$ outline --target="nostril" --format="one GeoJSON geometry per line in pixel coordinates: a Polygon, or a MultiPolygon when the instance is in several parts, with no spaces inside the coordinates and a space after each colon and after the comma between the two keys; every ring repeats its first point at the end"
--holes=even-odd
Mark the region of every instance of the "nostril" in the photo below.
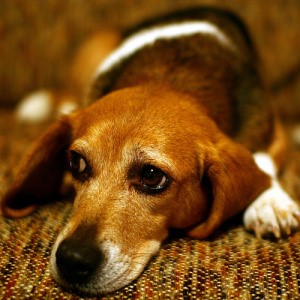
{"type": "Polygon", "coordinates": [[[76,283],[80,283],[86,281],[94,274],[96,270],[102,262],[103,256],[98,248],[94,246],[90,245],[86,245],[79,241],[74,239],[65,239],[60,245],[57,250],[56,255],[56,261],[57,267],[63,278],[70,282],[76,283]]]}

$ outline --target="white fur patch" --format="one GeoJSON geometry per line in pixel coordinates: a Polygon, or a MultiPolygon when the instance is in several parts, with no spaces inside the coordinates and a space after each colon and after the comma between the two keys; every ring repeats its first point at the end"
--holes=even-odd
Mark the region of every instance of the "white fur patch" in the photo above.
{"type": "Polygon", "coordinates": [[[283,235],[290,235],[292,231],[299,229],[300,221],[300,211],[298,206],[280,186],[277,181],[273,181],[272,186],[260,195],[247,209],[244,214],[244,224],[247,229],[254,231],[258,238],[271,234],[278,238],[279,238],[283,235]]]}
{"type": "Polygon", "coordinates": [[[254,156],[253,156],[256,163],[259,168],[271,177],[274,178],[276,177],[277,171],[276,167],[273,160],[270,156],[269,154],[261,152],[257,152],[259,153],[255,153],[254,156]]]}
{"type": "Polygon", "coordinates": [[[16,116],[19,121],[32,123],[36,122],[40,122],[48,119],[53,111],[53,98],[52,94],[48,91],[44,90],[41,90],[30,94],[21,101],[16,110],[16,116]]]}
{"type": "Polygon", "coordinates": [[[115,65],[144,47],[152,44],[156,41],[160,39],[171,39],[178,38],[184,36],[188,36],[196,34],[200,34],[209,35],[214,37],[223,45],[229,48],[233,48],[232,44],[228,37],[216,26],[206,21],[191,21],[174,24],[161,26],[143,30],[125,40],[121,46],[117,49],[101,64],[96,73],[96,76],[110,69],[115,65]]]}
{"type": "Polygon", "coordinates": [[[81,287],[80,290],[84,291],[88,290],[95,294],[100,292],[108,293],[116,290],[128,284],[138,276],[143,270],[146,264],[149,260],[151,256],[159,250],[160,243],[154,240],[146,242],[147,246],[144,251],[146,252],[136,253],[135,257],[130,257],[132,256],[122,252],[119,246],[110,241],[105,241],[101,243],[101,250],[104,251],[106,259],[105,264],[102,269],[96,277],[92,281],[88,283],[86,287],[81,287]]]}
{"type": "Polygon", "coordinates": [[[80,107],[79,106],[74,100],[73,102],[71,98],[70,100],[65,100],[61,103],[59,105],[57,109],[57,115],[67,115],[71,113],[80,107]]]}
{"type": "Polygon", "coordinates": [[[282,188],[276,178],[276,167],[271,157],[266,153],[256,153],[254,158],[259,168],[272,177],[272,183],[271,187],[262,193],[245,211],[243,220],[246,228],[255,232],[256,235],[259,239],[270,234],[278,238],[284,235],[290,235],[294,231],[300,228],[300,211],[299,207],[282,188]]]}

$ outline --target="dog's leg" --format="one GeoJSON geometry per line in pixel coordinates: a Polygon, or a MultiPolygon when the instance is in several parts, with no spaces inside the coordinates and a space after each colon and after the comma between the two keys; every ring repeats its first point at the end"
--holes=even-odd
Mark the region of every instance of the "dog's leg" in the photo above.
{"type": "Polygon", "coordinates": [[[295,202],[283,189],[277,179],[277,168],[271,156],[266,153],[255,153],[254,158],[258,167],[272,178],[272,183],[271,187],[262,193],[246,210],[244,214],[244,224],[247,229],[254,231],[257,237],[260,238],[264,236],[273,235],[277,238],[286,235],[290,235],[292,231],[299,229],[300,225],[300,211],[299,207],[295,202]]]}

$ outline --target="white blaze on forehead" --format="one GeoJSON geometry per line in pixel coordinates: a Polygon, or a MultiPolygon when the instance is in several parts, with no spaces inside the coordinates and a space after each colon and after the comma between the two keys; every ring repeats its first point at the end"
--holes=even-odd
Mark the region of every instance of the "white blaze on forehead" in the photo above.
{"type": "Polygon", "coordinates": [[[151,28],[146,30],[143,30],[125,40],[121,46],[114,51],[100,66],[96,73],[96,76],[102,73],[107,71],[112,68],[118,63],[136,52],[144,47],[152,44],[156,41],[160,39],[171,39],[194,35],[195,34],[200,34],[213,36],[218,42],[227,47],[233,48],[232,43],[228,37],[215,25],[206,21],[189,21],[180,23],[151,28]]]}

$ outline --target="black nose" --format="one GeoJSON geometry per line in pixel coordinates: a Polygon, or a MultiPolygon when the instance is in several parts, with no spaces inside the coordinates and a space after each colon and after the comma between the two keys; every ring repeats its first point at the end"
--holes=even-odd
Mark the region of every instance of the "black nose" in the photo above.
{"type": "Polygon", "coordinates": [[[74,283],[82,283],[88,281],[95,272],[100,265],[103,260],[103,256],[99,249],[92,245],[87,245],[78,240],[70,238],[63,241],[58,248],[56,254],[56,261],[57,267],[63,278],[69,282],[74,283]]]}

